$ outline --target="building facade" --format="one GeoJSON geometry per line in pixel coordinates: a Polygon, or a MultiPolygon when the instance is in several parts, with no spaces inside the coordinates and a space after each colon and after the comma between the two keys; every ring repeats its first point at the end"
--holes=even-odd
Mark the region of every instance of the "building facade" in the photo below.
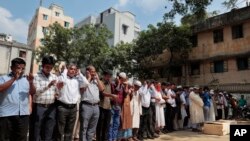
{"type": "Polygon", "coordinates": [[[113,8],[110,8],[100,13],[100,15],[96,17],[94,16],[90,16],[88,17],[76,24],[76,27],[80,28],[81,27],[84,25],[89,24],[97,25],[100,24],[105,24],[110,31],[112,32],[113,36],[113,38],[109,39],[108,42],[109,46],[111,46],[111,47],[116,45],[122,41],[126,43],[127,42],[131,42],[138,37],[138,35],[140,31],[140,25],[136,23],[135,15],[133,13],[126,11],[121,12],[113,8]]]}
{"type": "MultiPolygon", "coordinates": [[[[49,8],[41,7],[37,8],[35,14],[32,19],[29,25],[28,38],[27,42],[29,46],[30,46],[34,49],[36,49],[41,46],[42,46],[41,40],[48,31],[49,24],[50,25],[51,25],[56,22],[60,24],[62,26],[66,28],[73,28],[74,24],[73,18],[70,17],[65,15],[63,7],[59,6],[55,4],[51,4],[49,8]]],[[[38,63],[34,60],[33,67],[33,73],[35,73],[38,71],[39,67],[38,63]]]]}
{"type": "Polygon", "coordinates": [[[11,36],[5,34],[1,34],[0,37],[0,65],[0,75],[6,74],[10,72],[11,70],[10,65],[11,67],[11,60],[15,58],[19,57],[25,60],[26,61],[26,65],[25,72],[27,75],[30,71],[31,67],[32,49],[30,46],[28,46],[25,44],[14,41],[13,41],[11,36]]]}
{"type": "Polygon", "coordinates": [[[239,9],[235,9],[229,12],[210,18],[203,22],[192,26],[192,29],[194,34],[193,39],[193,43],[194,47],[189,55],[189,58],[187,64],[183,66],[183,76],[185,81],[187,85],[195,85],[193,84],[215,86],[221,89],[234,92],[250,92],[250,25],[250,6],[239,9]]]}

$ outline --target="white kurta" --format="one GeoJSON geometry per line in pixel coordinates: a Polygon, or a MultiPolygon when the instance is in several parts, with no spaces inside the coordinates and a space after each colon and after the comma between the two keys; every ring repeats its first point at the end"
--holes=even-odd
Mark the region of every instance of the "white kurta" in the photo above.
{"type": "Polygon", "coordinates": [[[164,105],[165,101],[162,97],[161,93],[157,91],[155,91],[155,95],[156,97],[161,99],[158,103],[157,101],[155,105],[156,111],[156,127],[161,127],[165,126],[165,122],[164,109],[164,105]]]}
{"type": "Polygon", "coordinates": [[[191,123],[195,124],[196,123],[201,123],[205,121],[204,119],[203,106],[204,105],[203,101],[200,96],[196,94],[192,91],[189,96],[190,100],[190,115],[191,123]]]}
{"type": "Polygon", "coordinates": [[[132,128],[139,128],[140,120],[140,116],[142,113],[141,100],[141,96],[140,96],[138,91],[137,91],[133,93],[133,95],[132,99],[130,103],[131,108],[132,122],[132,128]]]}

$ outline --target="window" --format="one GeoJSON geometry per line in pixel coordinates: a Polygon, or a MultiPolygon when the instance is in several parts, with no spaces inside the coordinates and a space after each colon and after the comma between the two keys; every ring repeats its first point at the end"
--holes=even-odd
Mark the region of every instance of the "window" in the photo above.
{"type": "Polygon", "coordinates": [[[216,61],[212,62],[210,67],[212,67],[210,69],[212,73],[218,73],[227,72],[228,70],[228,66],[227,61],[219,60],[220,61],[216,61]]]}
{"type": "Polygon", "coordinates": [[[125,34],[127,34],[128,26],[124,24],[122,26],[123,34],[127,35],[125,34]]]}
{"type": "Polygon", "coordinates": [[[181,77],[182,75],[182,66],[173,66],[171,69],[171,74],[175,77],[181,77]]]}
{"type": "Polygon", "coordinates": [[[190,65],[190,74],[193,75],[199,75],[200,73],[200,63],[193,63],[191,64],[190,65]]]}
{"type": "Polygon", "coordinates": [[[59,17],[60,15],[60,13],[59,12],[55,12],[55,16],[59,17]]]}
{"type": "Polygon", "coordinates": [[[243,38],[243,25],[241,24],[239,25],[232,26],[232,39],[243,38]]]}
{"type": "Polygon", "coordinates": [[[224,42],[223,41],[223,29],[216,29],[218,30],[214,30],[213,33],[214,43],[224,42]]]}
{"type": "Polygon", "coordinates": [[[48,15],[44,14],[43,15],[43,20],[47,20],[48,19],[48,15]]]}
{"type": "Polygon", "coordinates": [[[191,42],[193,47],[197,47],[198,43],[198,39],[197,35],[193,35],[192,37],[191,35],[191,42]]]}
{"type": "Polygon", "coordinates": [[[67,28],[69,27],[69,22],[64,21],[66,22],[64,22],[64,27],[68,27],[67,28]]]}
{"type": "Polygon", "coordinates": [[[26,51],[24,51],[20,50],[19,53],[19,57],[24,58],[25,60],[26,56],[26,51]]]}
{"type": "Polygon", "coordinates": [[[245,70],[249,69],[250,62],[250,58],[244,57],[240,57],[242,58],[237,58],[237,66],[238,70],[245,70]]]}
{"type": "Polygon", "coordinates": [[[42,31],[45,35],[46,33],[47,35],[48,31],[46,27],[42,27],[42,31]]]}

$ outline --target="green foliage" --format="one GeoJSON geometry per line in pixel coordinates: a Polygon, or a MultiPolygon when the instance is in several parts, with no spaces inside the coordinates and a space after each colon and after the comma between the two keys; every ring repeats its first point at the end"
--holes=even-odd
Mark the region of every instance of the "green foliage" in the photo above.
{"type": "Polygon", "coordinates": [[[79,67],[84,67],[87,65],[91,64],[95,66],[97,70],[101,69],[104,65],[103,61],[111,54],[111,50],[108,45],[107,40],[112,37],[112,33],[107,29],[105,25],[100,25],[96,26],[90,25],[86,25],[81,28],[67,29],[62,27],[57,22],[49,27],[48,35],[47,33],[42,40],[44,46],[42,46],[36,51],[37,59],[39,62],[44,55],[51,55],[55,56],[57,62],[65,61],[67,63],[76,63],[79,67]]]}
{"type": "Polygon", "coordinates": [[[237,8],[237,4],[238,0],[225,0],[222,4],[228,9],[230,9],[237,8]]]}
{"type": "Polygon", "coordinates": [[[165,13],[164,18],[165,20],[172,19],[173,19],[176,14],[180,14],[180,15],[184,16],[188,14],[193,15],[195,15],[196,20],[201,21],[199,20],[204,20],[206,16],[206,9],[208,5],[210,5],[213,0],[179,0],[168,0],[172,5],[171,10],[170,8],[169,12],[165,13]]]}
{"type": "Polygon", "coordinates": [[[136,45],[134,48],[134,52],[136,53],[135,57],[139,64],[139,68],[144,72],[139,72],[140,76],[144,78],[151,78],[153,73],[152,68],[148,67],[154,64],[156,59],[159,55],[163,53],[163,50],[167,50],[170,54],[170,60],[169,64],[165,66],[169,69],[171,69],[171,64],[172,66],[173,61],[178,62],[177,60],[173,60],[173,54],[181,56],[188,53],[191,49],[191,44],[190,40],[191,34],[190,28],[187,26],[179,26],[179,27],[170,22],[171,23],[168,22],[164,23],[158,23],[156,28],[155,26],[150,25],[146,31],[142,31],[139,37],[136,41],[136,45]]]}

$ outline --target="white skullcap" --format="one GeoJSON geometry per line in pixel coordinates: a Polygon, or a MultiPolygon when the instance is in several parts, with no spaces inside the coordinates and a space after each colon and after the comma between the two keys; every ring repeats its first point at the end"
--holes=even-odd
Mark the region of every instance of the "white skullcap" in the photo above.
{"type": "Polygon", "coordinates": [[[199,87],[200,86],[196,85],[192,88],[197,89],[199,89],[199,87]]]}
{"type": "Polygon", "coordinates": [[[182,89],[182,87],[183,86],[179,85],[175,88],[180,89],[182,89]]]}
{"type": "Polygon", "coordinates": [[[212,94],[214,94],[214,90],[212,88],[209,93],[212,94]]]}
{"type": "Polygon", "coordinates": [[[120,78],[126,79],[127,78],[126,73],[122,72],[120,74],[119,72],[119,77],[122,77],[120,78]]]}
{"type": "Polygon", "coordinates": [[[141,87],[142,84],[141,83],[139,80],[135,80],[134,83],[134,85],[141,87]]]}

